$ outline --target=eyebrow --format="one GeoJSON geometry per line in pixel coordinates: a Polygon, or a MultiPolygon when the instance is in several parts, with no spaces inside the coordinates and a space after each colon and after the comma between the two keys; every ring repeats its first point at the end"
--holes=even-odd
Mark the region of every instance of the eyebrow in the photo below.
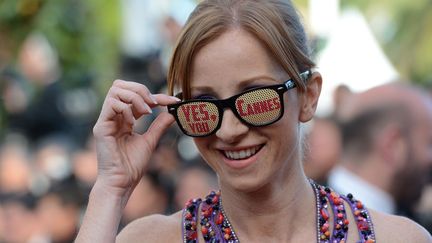
{"type": "MultiPolygon", "coordinates": [[[[238,87],[243,88],[251,84],[252,83],[262,81],[271,81],[275,83],[275,84],[279,84],[286,80],[279,80],[274,78],[267,75],[260,75],[262,76],[257,76],[250,78],[242,80],[237,83],[238,87]]],[[[214,92],[213,89],[213,87],[209,86],[199,86],[195,87],[191,86],[191,92],[201,92],[210,93],[214,92]]]]}

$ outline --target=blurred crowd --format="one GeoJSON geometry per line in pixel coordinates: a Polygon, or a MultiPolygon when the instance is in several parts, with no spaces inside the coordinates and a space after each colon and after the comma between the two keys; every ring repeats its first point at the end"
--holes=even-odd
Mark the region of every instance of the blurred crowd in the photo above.
{"type": "Polygon", "coordinates": [[[322,184],[327,185],[339,192],[345,194],[351,193],[363,201],[369,208],[391,214],[401,215],[411,218],[432,232],[432,91],[415,85],[410,82],[398,80],[374,87],[363,92],[355,93],[350,91],[348,87],[342,85],[334,91],[334,112],[327,116],[318,116],[307,126],[307,146],[304,167],[306,175],[322,184]]]}
{"type": "MultiPolygon", "coordinates": [[[[97,157],[91,137],[84,146],[76,146],[68,137],[57,134],[47,136],[32,145],[26,137],[17,134],[8,136],[1,146],[0,157],[0,242],[72,242],[78,229],[82,214],[85,209],[89,192],[97,177],[97,157]]],[[[153,156],[151,167],[148,173],[137,186],[125,209],[122,221],[122,226],[137,218],[154,213],[169,214],[179,210],[187,199],[204,196],[211,190],[216,190],[216,178],[203,161],[197,158],[187,160],[182,158],[178,151],[176,138],[167,136],[161,142],[153,156]]]]}
{"type": "MultiPolygon", "coordinates": [[[[92,135],[92,127],[98,115],[98,109],[96,93],[89,89],[70,90],[65,88],[61,76],[61,68],[54,49],[43,35],[32,34],[24,41],[19,53],[18,61],[13,68],[8,67],[1,69],[1,120],[3,124],[0,134],[0,242],[73,242],[87,203],[88,195],[97,177],[97,157],[92,135]]],[[[138,185],[125,208],[122,226],[137,218],[154,213],[169,214],[180,210],[187,199],[204,196],[211,190],[216,190],[217,178],[200,158],[190,139],[183,136],[174,125],[161,140],[153,156],[149,172],[138,185]]],[[[164,92],[163,60],[161,55],[152,52],[139,57],[124,55],[120,75],[131,80],[146,80],[146,85],[156,92],[164,92]]],[[[139,120],[135,129],[138,133],[144,131],[154,117],[139,120]]],[[[155,114],[161,110],[155,110],[155,114]]]]}
{"type": "MultiPolygon", "coordinates": [[[[97,177],[97,157],[91,131],[98,114],[100,98],[92,89],[67,90],[62,82],[62,69],[55,50],[44,35],[31,32],[22,44],[15,65],[0,65],[0,139],[0,242],[72,242],[78,229],[90,190],[97,177]]],[[[432,93],[420,91],[403,81],[392,95],[386,95],[393,86],[374,89],[359,94],[351,92],[348,86],[340,86],[334,92],[334,110],[332,114],[317,117],[305,126],[306,137],[305,168],[306,175],[323,184],[332,186],[332,180],[341,180],[341,174],[357,182],[349,191],[359,194],[366,188],[371,192],[372,202],[365,205],[373,205],[375,209],[412,218],[432,232],[432,128],[414,132],[421,122],[432,124],[432,117],[421,117],[414,121],[409,120],[421,105],[412,103],[420,97],[432,97],[432,93]],[[396,100],[406,105],[406,109],[386,105],[396,100]],[[378,113],[386,115],[376,120],[378,113]],[[405,101],[399,97],[413,97],[405,101]],[[423,136],[429,136],[420,141],[416,141],[423,136]],[[381,200],[376,205],[372,200],[381,200]]],[[[182,134],[174,125],[161,140],[152,158],[149,171],[135,190],[125,209],[122,221],[124,225],[139,217],[156,213],[169,214],[181,209],[188,199],[206,195],[211,190],[217,190],[217,178],[199,156],[191,139],[182,134]]],[[[194,3],[186,1],[182,5],[174,6],[177,12],[165,11],[166,17],[158,20],[162,30],[152,39],[149,31],[142,36],[136,34],[136,28],[154,29],[154,23],[143,19],[150,26],[145,27],[134,21],[125,19],[124,46],[119,73],[120,78],[144,83],[154,92],[165,92],[165,74],[170,47],[194,3]],[[148,43],[144,49],[139,43],[148,43]]],[[[129,18],[144,4],[154,4],[159,1],[124,1],[132,4],[123,8],[129,18]]],[[[151,117],[139,121],[136,131],[141,133],[153,121],[151,117]]],[[[424,111],[420,114],[432,114],[432,107],[430,99],[424,111]]],[[[151,6],[146,17],[159,16],[151,6]]],[[[347,188],[336,188],[342,192],[347,188]]],[[[369,199],[356,196],[365,201],[369,199]]]]}
{"type": "MultiPolygon", "coordinates": [[[[89,193],[97,176],[97,157],[92,135],[92,128],[97,118],[103,96],[89,85],[71,88],[64,80],[62,65],[56,48],[45,34],[35,31],[29,33],[20,45],[15,58],[7,59],[3,54],[0,64],[0,229],[0,242],[46,242],[73,242],[86,206],[89,193]]],[[[124,211],[121,227],[135,219],[150,214],[169,214],[180,210],[189,198],[203,197],[211,190],[217,190],[217,179],[215,175],[199,157],[191,139],[182,135],[174,125],[161,140],[153,156],[148,173],[137,186],[124,211]]],[[[131,1],[122,2],[121,10],[123,10],[122,51],[118,57],[120,61],[116,78],[141,82],[149,87],[152,92],[165,92],[165,74],[168,63],[170,48],[186,18],[194,6],[194,2],[186,0],[172,1],[131,1]]],[[[155,116],[139,120],[135,128],[137,132],[143,132],[155,116]]],[[[0,54],[6,51],[4,46],[0,46],[0,54]]],[[[0,32],[0,43],[5,40],[0,32]]],[[[155,115],[161,110],[154,110],[155,115]]]]}

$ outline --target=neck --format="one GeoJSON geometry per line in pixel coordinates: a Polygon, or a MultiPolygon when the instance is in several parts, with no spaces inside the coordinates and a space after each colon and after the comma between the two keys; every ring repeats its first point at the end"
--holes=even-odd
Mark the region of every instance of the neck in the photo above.
{"type": "Polygon", "coordinates": [[[374,157],[369,157],[361,161],[360,160],[354,161],[347,159],[342,160],[342,165],[349,170],[370,184],[375,186],[386,192],[390,191],[391,184],[390,184],[392,176],[392,169],[387,167],[385,163],[379,163],[374,157]]]}
{"type": "Polygon", "coordinates": [[[289,177],[284,186],[280,186],[268,184],[253,192],[242,192],[221,184],[222,194],[222,203],[226,213],[241,241],[252,242],[263,242],[266,238],[274,240],[278,238],[278,242],[293,242],[293,240],[301,238],[299,232],[301,232],[308,237],[309,241],[314,241],[316,234],[316,213],[315,196],[313,190],[309,182],[303,174],[299,173],[297,177],[294,175],[289,177]]]}

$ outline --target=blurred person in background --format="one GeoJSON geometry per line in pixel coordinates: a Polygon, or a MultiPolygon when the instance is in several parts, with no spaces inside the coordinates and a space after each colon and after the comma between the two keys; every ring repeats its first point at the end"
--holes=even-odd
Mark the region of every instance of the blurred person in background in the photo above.
{"type": "Polygon", "coordinates": [[[30,190],[31,181],[32,177],[30,154],[28,150],[26,142],[20,138],[16,139],[10,134],[1,146],[0,149],[0,193],[28,193],[30,190]]]}
{"type": "Polygon", "coordinates": [[[184,206],[185,202],[192,198],[204,198],[210,191],[214,191],[218,190],[217,178],[215,173],[203,163],[206,163],[202,159],[198,159],[194,162],[190,162],[181,169],[177,178],[176,185],[174,203],[174,210],[176,211],[181,210],[184,206]]]}
{"type": "Polygon", "coordinates": [[[8,65],[13,55],[11,49],[12,51],[11,45],[12,47],[10,38],[8,38],[8,34],[2,29],[0,31],[0,43],[2,43],[2,45],[0,47],[0,72],[2,72],[8,65]]]}
{"type": "Polygon", "coordinates": [[[81,148],[74,150],[71,156],[71,163],[72,163],[71,167],[73,175],[76,177],[77,182],[80,187],[85,193],[89,193],[91,188],[96,180],[97,176],[97,160],[96,149],[94,144],[94,140],[91,135],[87,140],[86,145],[81,148]]]}
{"type": "MultiPolygon", "coordinates": [[[[52,186],[56,185],[66,180],[73,179],[74,177],[71,170],[71,151],[73,146],[69,137],[49,135],[33,144],[30,163],[31,165],[30,183],[29,192],[37,198],[42,197],[51,190],[52,186]]],[[[83,195],[86,192],[82,192],[83,195]]]]}
{"type": "Polygon", "coordinates": [[[74,151],[72,162],[73,164],[73,173],[77,178],[84,188],[91,188],[96,180],[97,174],[97,161],[96,154],[92,151],[86,150],[74,151]]]}
{"type": "MultiPolygon", "coordinates": [[[[420,201],[415,209],[415,214],[419,222],[432,234],[432,169],[430,172],[430,179],[427,185],[424,187],[420,201]]],[[[427,87],[427,91],[429,94],[432,99],[432,87],[427,87]]]]}
{"type": "Polygon", "coordinates": [[[3,210],[3,217],[0,221],[3,221],[3,231],[3,235],[0,235],[1,242],[10,243],[19,243],[23,242],[34,243],[49,243],[47,236],[45,235],[43,226],[38,219],[35,213],[36,198],[30,194],[9,193],[11,194],[4,194],[0,196],[0,204],[3,210]]]}
{"type": "Polygon", "coordinates": [[[158,175],[173,184],[173,178],[177,178],[181,165],[188,162],[182,160],[177,147],[178,139],[181,135],[177,132],[179,131],[173,129],[169,129],[163,136],[157,145],[156,149],[152,155],[148,170],[158,174],[158,175]]]}
{"type": "Polygon", "coordinates": [[[0,122],[4,122],[4,129],[0,130],[0,135],[6,135],[10,132],[14,130],[20,130],[20,128],[25,127],[26,119],[25,113],[29,105],[30,100],[31,96],[31,88],[27,81],[25,81],[15,70],[7,69],[0,72],[0,98],[3,102],[0,102],[0,112],[2,112],[0,118],[0,122]]]}
{"type": "Polygon", "coordinates": [[[321,184],[327,185],[327,179],[328,175],[332,169],[339,161],[342,148],[341,139],[341,132],[338,123],[335,118],[329,117],[315,117],[310,125],[309,130],[306,136],[306,140],[307,146],[304,164],[305,173],[308,177],[313,179],[321,184]]]}
{"type": "Polygon", "coordinates": [[[5,222],[6,224],[5,220],[4,211],[2,205],[2,203],[0,203],[0,242],[4,242],[3,236],[4,236],[6,232],[5,231],[5,222]]]}
{"type": "Polygon", "coordinates": [[[172,193],[166,186],[162,180],[157,173],[147,172],[143,177],[136,187],[126,205],[123,212],[121,225],[124,226],[129,223],[136,219],[146,216],[154,214],[162,214],[166,213],[169,208],[170,198],[169,194],[172,193]]]}
{"type": "Polygon", "coordinates": [[[22,45],[19,54],[18,70],[22,75],[24,79],[32,89],[32,93],[22,118],[24,122],[10,124],[12,131],[20,132],[27,136],[31,142],[36,141],[48,135],[57,134],[67,134],[70,129],[69,121],[64,109],[64,92],[62,84],[60,81],[61,77],[61,69],[59,65],[57,54],[46,38],[42,34],[36,33],[32,33],[26,39],[22,45]]]}
{"type": "MultiPolygon", "coordinates": [[[[34,174],[38,176],[42,180],[49,182],[47,189],[49,188],[51,182],[58,182],[64,180],[72,175],[71,151],[73,151],[74,145],[70,138],[66,136],[56,136],[52,135],[45,137],[36,144],[33,153],[34,174]]],[[[43,191],[43,187],[39,189],[43,191]]],[[[36,188],[39,185],[35,185],[36,188]]]]}
{"type": "Polygon", "coordinates": [[[157,92],[166,82],[166,73],[172,48],[178,35],[188,16],[196,4],[194,0],[161,0],[157,1],[149,0],[127,0],[121,1],[122,13],[122,36],[121,43],[122,47],[121,78],[127,80],[134,80],[146,85],[152,92],[157,92]]]}
{"type": "Polygon", "coordinates": [[[63,243],[72,242],[76,236],[77,230],[78,229],[81,215],[81,207],[83,204],[83,196],[76,182],[72,177],[70,179],[57,182],[51,186],[49,191],[41,196],[38,200],[35,211],[37,219],[37,224],[41,225],[43,233],[50,243],[63,243]]]}
{"type": "Polygon", "coordinates": [[[422,196],[419,203],[415,209],[415,212],[416,218],[421,225],[423,225],[432,235],[432,181],[430,181],[427,186],[426,186],[422,192],[422,196]]]}
{"type": "Polygon", "coordinates": [[[340,165],[331,172],[329,178],[329,185],[343,193],[352,192],[372,208],[383,212],[400,214],[415,219],[415,205],[419,201],[423,189],[430,179],[432,164],[432,98],[416,87],[401,83],[392,83],[379,86],[352,96],[342,112],[343,126],[342,133],[343,151],[340,165]]]}
{"type": "Polygon", "coordinates": [[[334,117],[334,119],[339,120],[342,114],[340,113],[342,113],[347,101],[350,99],[351,95],[355,94],[347,85],[341,84],[334,89],[333,94],[333,101],[332,99],[333,107],[333,112],[332,117],[334,117]]]}
{"type": "MultiPolygon", "coordinates": [[[[162,0],[158,1],[150,0],[127,0],[121,1],[122,21],[121,47],[120,78],[124,80],[132,80],[144,84],[152,92],[157,92],[166,87],[166,74],[173,47],[181,30],[188,16],[196,4],[194,0],[162,0]]],[[[142,116],[137,126],[140,131],[142,127],[147,128],[156,116],[142,116]]]]}

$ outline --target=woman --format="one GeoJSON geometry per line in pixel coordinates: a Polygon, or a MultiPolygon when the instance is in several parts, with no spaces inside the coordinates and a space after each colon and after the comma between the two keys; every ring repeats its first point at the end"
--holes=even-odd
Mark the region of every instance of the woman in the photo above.
{"type": "Polygon", "coordinates": [[[99,175],[90,195],[89,205],[76,242],[114,242],[122,210],[134,187],[145,172],[150,156],[162,134],[175,120],[185,134],[192,136],[202,156],[218,175],[221,192],[212,193],[202,200],[190,200],[183,211],[170,216],[155,215],[137,220],[126,227],[116,239],[120,242],[239,242],[376,242],[429,242],[431,238],[422,228],[407,219],[368,211],[350,195],[342,197],[329,189],[317,185],[307,179],[302,170],[302,138],[301,125],[313,118],[321,88],[321,75],[313,69],[314,65],[309,56],[305,34],[295,9],[289,1],[266,0],[256,1],[214,0],[200,3],[188,20],[175,49],[168,75],[171,94],[179,89],[182,102],[177,98],[161,94],[152,94],[141,84],[116,80],[108,93],[99,118],[94,128],[98,151],[99,175]],[[151,107],[168,106],[169,113],[161,113],[143,135],[132,133],[132,127],[136,119],[151,112],[151,107]]]}

